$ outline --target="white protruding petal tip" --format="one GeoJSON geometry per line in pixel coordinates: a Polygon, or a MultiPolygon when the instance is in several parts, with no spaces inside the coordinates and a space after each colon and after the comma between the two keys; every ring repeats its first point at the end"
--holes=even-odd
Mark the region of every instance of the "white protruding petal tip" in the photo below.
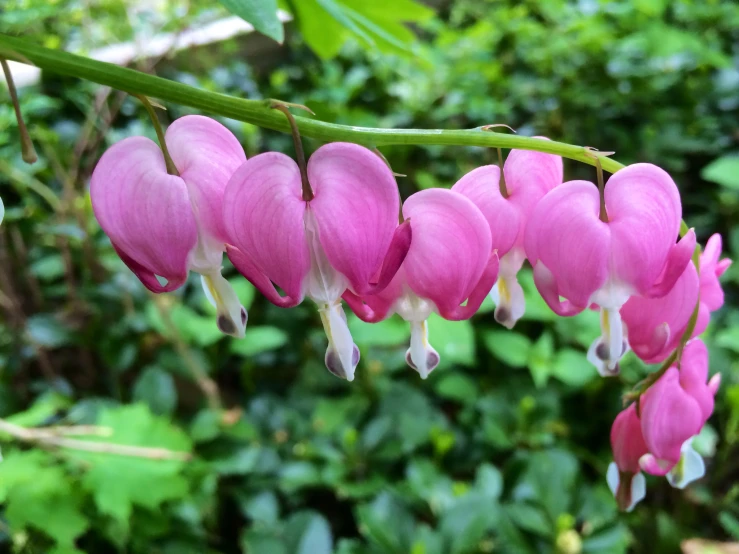
{"type": "Polygon", "coordinates": [[[705,463],[702,457],[696,452],[692,446],[692,438],[684,443],[681,448],[682,454],[680,460],[675,466],[667,475],[667,480],[673,488],[683,489],[692,482],[702,478],[705,474],[705,463]]]}
{"type": "Polygon", "coordinates": [[[232,286],[221,274],[219,270],[212,273],[201,275],[201,281],[205,294],[209,301],[217,309],[217,327],[225,334],[238,338],[244,338],[248,315],[246,309],[242,306],[232,286]]]}
{"type": "Polygon", "coordinates": [[[606,480],[610,490],[615,497],[617,494],[620,479],[619,475],[619,471],[617,466],[615,462],[611,462],[608,467],[606,475],[606,480]]]}
{"type": "Polygon", "coordinates": [[[328,370],[335,375],[350,382],[354,380],[355,370],[358,364],[360,357],[359,349],[353,341],[341,303],[338,300],[335,304],[327,305],[321,309],[321,317],[329,344],[326,352],[325,363],[328,370]]]}
{"type": "Polygon", "coordinates": [[[640,472],[632,477],[631,490],[631,503],[626,511],[631,512],[638,503],[646,497],[646,480],[644,475],[640,472]]]}

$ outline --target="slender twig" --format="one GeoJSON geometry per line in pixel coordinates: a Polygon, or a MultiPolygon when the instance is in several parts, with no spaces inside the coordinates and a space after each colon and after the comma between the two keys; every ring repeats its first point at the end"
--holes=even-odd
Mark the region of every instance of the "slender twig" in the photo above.
{"type": "Polygon", "coordinates": [[[78,434],[85,428],[94,432],[89,434],[100,436],[107,436],[100,433],[106,433],[105,428],[92,428],[88,426],[70,427],[59,429],[54,428],[36,429],[23,427],[0,419],[0,431],[7,434],[16,439],[26,442],[37,444],[41,446],[65,448],[84,451],[160,460],[178,460],[185,461],[191,459],[191,454],[187,452],[170,450],[165,448],[133,446],[106,442],[88,441],[80,439],[68,438],[62,435],[78,434]]]}
{"type": "Polygon", "coordinates": [[[176,326],[172,318],[170,308],[165,299],[159,295],[151,294],[150,296],[169,333],[173,345],[177,353],[182,360],[194,380],[205,396],[209,407],[214,410],[221,410],[222,404],[219,388],[214,380],[209,377],[205,369],[198,364],[189,351],[189,349],[176,326]]]}
{"type": "Polygon", "coordinates": [[[34,164],[37,160],[37,155],[23,118],[21,111],[17,93],[10,69],[5,59],[0,58],[0,64],[3,70],[8,88],[9,93],[14,109],[18,126],[21,141],[22,159],[29,164],[34,164]]]}

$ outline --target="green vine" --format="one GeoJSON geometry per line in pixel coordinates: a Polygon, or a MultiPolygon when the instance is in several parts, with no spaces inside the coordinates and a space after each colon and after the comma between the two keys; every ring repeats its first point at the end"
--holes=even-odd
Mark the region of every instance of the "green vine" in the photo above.
{"type": "MultiPolygon", "coordinates": [[[[0,34],[0,56],[19,62],[34,65],[40,69],[59,74],[80,78],[136,95],[143,95],[256,125],[261,127],[290,133],[290,127],[284,116],[271,108],[273,100],[249,100],[204,90],[130,69],[57,50],[46,48],[18,38],[0,34]]],[[[461,130],[386,129],[349,126],[329,123],[296,115],[295,120],[303,136],[323,141],[349,141],[373,147],[385,145],[450,145],[533,150],[557,155],[595,166],[596,160],[586,147],[533,138],[489,132],[481,132],[480,128],[461,130]]],[[[604,170],[613,173],[625,166],[606,157],[599,157],[604,170]]]]}

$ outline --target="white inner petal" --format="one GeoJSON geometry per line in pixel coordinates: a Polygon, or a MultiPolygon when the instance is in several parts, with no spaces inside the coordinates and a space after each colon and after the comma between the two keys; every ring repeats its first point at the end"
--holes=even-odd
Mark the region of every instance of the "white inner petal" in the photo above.
{"type": "Polygon", "coordinates": [[[348,285],[347,278],[332,267],[319,240],[318,224],[309,206],[304,217],[307,244],[309,249],[311,263],[309,272],[304,285],[306,294],[320,305],[325,304],[332,304],[342,296],[348,285]]]}
{"type": "Polygon", "coordinates": [[[217,310],[217,325],[222,332],[243,339],[248,316],[245,309],[241,304],[235,292],[230,284],[221,274],[220,269],[206,274],[201,275],[201,281],[205,294],[209,301],[217,310]]]}
{"type": "Polygon", "coordinates": [[[671,486],[679,489],[683,489],[689,484],[701,478],[705,475],[705,464],[703,459],[695,450],[692,445],[692,437],[681,446],[681,457],[679,461],[667,475],[667,479],[671,486]]]}
{"type": "Polygon", "coordinates": [[[615,497],[617,494],[618,489],[620,480],[619,471],[617,466],[615,462],[611,462],[608,467],[606,475],[606,480],[610,490],[615,497]]]}

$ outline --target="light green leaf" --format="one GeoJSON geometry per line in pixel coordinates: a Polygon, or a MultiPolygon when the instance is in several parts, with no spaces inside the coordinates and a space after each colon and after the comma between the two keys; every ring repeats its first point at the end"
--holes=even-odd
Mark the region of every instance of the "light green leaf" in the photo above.
{"type": "Polygon", "coordinates": [[[408,342],[410,335],[410,329],[409,324],[396,315],[377,323],[365,323],[352,314],[349,314],[348,319],[349,328],[355,343],[361,347],[382,346],[395,346],[404,344],[408,342]]]}
{"type": "Polygon", "coordinates": [[[446,374],[437,382],[435,388],[438,395],[444,398],[455,400],[462,403],[474,403],[478,396],[478,388],[474,380],[461,373],[456,372],[446,374]]]}
{"type": "Polygon", "coordinates": [[[60,465],[55,464],[52,458],[44,452],[37,450],[23,452],[11,451],[0,464],[0,499],[5,505],[5,516],[10,527],[14,532],[33,527],[55,540],[60,545],[72,547],[76,538],[82,534],[89,525],[87,518],[82,514],[80,506],[82,500],[77,489],[73,488],[73,482],[60,465]]]}
{"type": "Polygon", "coordinates": [[[526,367],[529,359],[529,352],[532,347],[531,341],[525,335],[512,331],[503,330],[499,331],[490,331],[483,333],[483,341],[490,352],[497,358],[512,367],[526,367]]]}
{"type": "Polygon", "coordinates": [[[277,15],[277,0],[219,0],[221,4],[231,12],[254,26],[256,30],[280,43],[284,41],[284,31],[283,26],[277,15]]]}
{"type": "MultiPolygon", "coordinates": [[[[184,497],[188,490],[187,480],[181,475],[184,465],[183,461],[167,459],[152,459],[141,457],[69,450],[68,454],[85,462],[88,467],[82,479],[83,487],[92,495],[98,509],[124,525],[128,523],[134,505],[156,510],[165,501],[184,497]]],[[[162,448],[180,452],[189,452],[192,444],[186,434],[165,418],[154,416],[144,403],[101,410],[97,424],[113,429],[112,436],[101,439],[115,444],[162,448]]]]}
{"type": "Polygon", "coordinates": [[[713,161],[702,169],[701,173],[701,177],[705,180],[717,183],[727,188],[739,191],[739,155],[727,155],[713,161]]]}
{"type": "Polygon", "coordinates": [[[449,321],[444,319],[436,314],[431,314],[428,320],[429,338],[430,343],[438,352],[441,360],[440,364],[447,367],[453,364],[473,365],[475,361],[475,348],[474,331],[472,325],[468,320],[460,321],[449,321]]]}
{"type": "Polygon", "coordinates": [[[554,359],[551,371],[552,376],[569,385],[575,387],[581,387],[592,380],[598,378],[598,374],[596,369],[586,358],[585,352],[579,351],[572,349],[565,349],[558,352],[554,359]]]}
{"type": "Polygon", "coordinates": [[[286,332],[277,327],[269,326],[257,326],[255,327],[247,327],[244,338],[240,339],[234,339],[230,341],[230,351],[235,354],[246,357],[255,355],[264,352],[277,349],[285,345],[289,338],[286,332]]]}

